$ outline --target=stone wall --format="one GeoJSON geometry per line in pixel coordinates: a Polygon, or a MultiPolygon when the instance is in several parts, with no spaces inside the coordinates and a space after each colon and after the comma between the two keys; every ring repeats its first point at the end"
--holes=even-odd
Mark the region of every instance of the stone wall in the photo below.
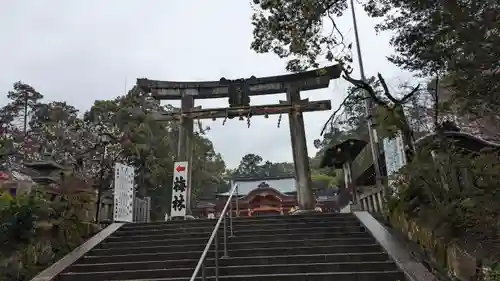
{"type": "Polygon", "coordinates": [[[489,266],[482,266],[484,261],[470,254],[460,246],[460,241],[447,241],[442,238],[436,237],[432,231],[427,228],[417,224],[416,222],[398,214],[394,214],[389,218],[391,226],[401,232],[410,240],[420,245],[423,250],[433,263],[446,270],[449,277],[464,281],[500,281],[500,277],[495,269],[489,266]]]}
{"type": "Polygon", "coordinates": [[[46,222],[38,222],[36,232],[39,234],[37,238],[29,244],[17,245],[16,250],[12,252],[4,252],[0,253],[0,280],[12,280],[25,281],[29,280],[39,272],[43,270],[81,244],[87,239],[99,231],[99,229],[95,224],[85,223],[78,224],[78,227],[67,232],[63,235],[53,231],[53,224],[46,222]]]}

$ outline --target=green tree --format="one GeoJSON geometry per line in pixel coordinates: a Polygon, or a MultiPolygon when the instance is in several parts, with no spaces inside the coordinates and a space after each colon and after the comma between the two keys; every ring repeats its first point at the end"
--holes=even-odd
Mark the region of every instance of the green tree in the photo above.
{"type": "MultiPolygon", "coordinates": [[[[324,1],[256,1],[254,3],[254,13],[252,20],[254,27],[254,40],[250,48],[260,53],[274,53],[281,57],[289,59],[287,69],[291,71],[299,71],[319,66],[318,61],[322,55],[328,61],[339,61],[343,63],[353,62],[349,54],[351,45],[344,46],[342,36],[336,27],[335,18],[341,15],[347,8],[347,1],[330,0],[324,1]],[[340,45],[343,49],[349,52],[342,52],[337,56],[334,55],[334,49],[340,45]],[[327,23],[331,25],[332,32],[325,34],[323,30],[327,23]]],[[[364,93],[368,93],[377,106],[378,114],[397,131],[401,131],[406,145],[410,154],[413,150],[413,133],[404,111],[404,106],[420,88],[416,87],[400,99],[396,98],[390,91],[382,75],[378,74],[377,79],[373,78],[367,81],[350,77],[352,70],[349,65],[345,65],[343,78],[350,82],[354,86],[342,103],[341,107],[352,107],[351,116],[343,121],[359,126],[361,118],[354,114],[360,112],[362,102],[365,98],[364,93]],[[381,91],[384,95],[380,96],[381,91]]],[[[340,109],[332,115],[329,122],[335,122],[335,116],[340,109]]]]}
{"type": "Polygon", "coordinates": [[[319,190],[333,188],[337,187],[339,183],[337,177],[319,173],[315,171],[313,171],[311,177],[313,185],[313,190],[319,190]]]}
{"type": "MultiPolygon", "coordinates": [[[[370,0],[363,5],[371,17],[380,17],[384,20],[377,26],[377,30],[390,31],[394,34],[391,43],[395,50],[395,54],[389,58],[392,63],[426,77],[438,77],[448,79],[447,88],[452,92],[456,111],[470,121],[478,122],[486,130],[496,130],[492,133],[500,136],[500,129],[493,125],[499,123],[499,101],[492,94],[500,91],[498,64],[500,37],[500,16],[496,1],[489,0],[479,3],[471,2],[463,3],[444,1],[434,1],[402,2],[398,0],[370,0]]],[[[321,59],[349,64],[352,60],[349,54],[350,46],[344,46],[342,34],[336,29],[335,17],[341,15],[347,8],[347,2],[335,0],[317,1],[255,1],[254,2],[254,14],[252,20],[254,27],[254,40],[250,48],[260,53],[273,53],[288,60],[287,69],[297,71],[318,66],[321,59]],[[331,28],[333,32],[325,33],[324,28],[331,28]],[[342,47],[339,51],[335,53],[335,47],[342,47]]],[[[394,120],[402,121],[401,107],[387,96],[393,105],[390,114],[400,115],[394,120]]],[[[401,123],[403,131],[417,124],[401,123]]],[[[353,83],[358,89],[360,83],[353,83]]],[[[404,132],[408,141],[408,134],[404,132]]]]}
{"type": "Polygon", "coordinates": [[[261,164],[263,160],[261,156],[254,154],[248,154],[244,156],[243,156],[241,160],[239,165],[233,175],[235,177],[257,177],[261,176],[261,164]]]}
{"type": "MultiPolygon", "coordinates": [[[[116,161],[134,166],[136,170],[136,181],[139,187],[138,196],[152,196],[152,219],[163,219],[165,212],[169,211],[172,186],[173,163],[176,157],[178,128],[174,122],[160,123],[151,118],[150,112],[165,112],[175,110],[172,106],[162,106],[149,95],[134,87],[125,95],[112,100],[96,101],[93,107],[81,117],[75,107],[60,101],[45,103],[37,100],[32,109],[25,137],[15,124],[16,109],[10,104],[0,108],[0,117],[3,121],[0,133],[1,152],[5,163],[9,165],[12,151],[22,151],[25,160],[39,160],[48,152],[57,163],[67,166],[72,164],[78,174],[86,179],[99,179],[101,170],[105,172],[102,186],[111,186],[113,175],[113,166],[116,161]],[[111,135],[113,140],[105,149],[99,138],[104,133],[111,135]]],[[[222,183],[225,165],[220,154],[216,153],[210,140],[204,136],[205,129],[195,133],[193,145],[194,150],[192,167],[193,171],[192,187],[195,195],[206,185],[214,183],[222,183]]],[[[15,163],[22,164],[22,158],[15,163]]]]}
{"type": "MultiPolygon", "coordinates": [[[[473,247],[477,246],[494,260],[498,260],[499,254],[496,242],[500,229],[500,210],[497,203],[499,199],[497,184],[500,179],[498,171],[500,167],[498,147],[485,149],[480,152],[470,156],[470,151],[464,152],[463,148],[457,146],[453,141],[442,138],[436,138],[433,144],[423,147],[420,154],[401,170],[395,185],[397,190],[393,197],[389,200],[388,209],[393,216],[403,215],[430,229],[433,234],[448,241],[455,239],[465,242],[473,247]],[[434,152],[437,157],[432,157],[434,152]]],[[[469,144],[470,148],[475,147],[469,144]]]]}
{"type": "Polygon", "coordinates": [[[136,180],[139,184],[139,196],[152,196],[152,219],[162,218],[169,209],[171,194],[171,181],[174,158],[173,150],[172,135],[168,127],[151,119],[147,111],[165,111],[162,107],[155,103],[144,93],[137,88],[133,88],[127,95],[118,97],[113,100],[96,101],[90,110],[85,113],[85,120],[98,126],[100,132],[112,135],[114,141],[108,148],[106,172],[105,180],[111,183],[111,178],[114,161],[133,165],[137,169],[136,180]]]}
{"type": "Polygon", "coordinates": [[[18,194],[14,197],[10,196],[7,192],[0,194],[0,280],[17,280],[21,281],[30,280],[39,272],[67,254],[97,232],[97,227],[93,227],[82,219],[95,203],[91,203],[89,194],[78,194],[67,192],[73,188],[68,188],[62,185],[60,191],[61,201],[49,201],[50,196],[45,194],[39,189],[34,188],[30,193],[18,194]]]}
{"type": "Polygon", "coordinates": [[[500,101],[492,93],[500,92],[500,74],[498,70],[498,63],[500,39],[500,14],[497,1],[489,0],[477,2],[430,1],[412,2],[403,2],[396,0],[383,1],[371,0],[365,8],[371,16],[383,17],[383,22],[377,26],[378,30],[390,30],[394,35],[391,42],[395,49],[395,54],[388,59],[392,62],[403,68],[428,76],[436,77],[446,73],[448,81],[448,87],[453,90],[453,100],[459,110],[470,117],[499,116],[500,101]]]}
{"type": "MultiPolygon", "coordinates": [[[[242,159],[238,168],[233,171],[227,171],[233,177],[240,177],[261,178],[294,176],[295,174],[294,164],[290,162],[276,162],[266,161],[262,164],[262,157],[255,154],[247,154],[242,159]]],[[[338,173],[335,169],[327,168],[319,169],[320,156],[321,157],[319,152],[316,157],[310,159],[311,175],[314,190],[336,187],[339,182],[337,177],[338,173]]]]}
{"type": "Polygon", "coordinates": [[[293,163],[285,162],[277,162],[265,161],[260,167],[261,172],[260,173],[262,177],[276,177],[289,176],[294,174],[294,167],[293,163]]]}
{"type": "MultiPolygon", "coordinates": [[[[349,92],[339,107],[332,115],[324,126],[322,135],[329,125],[333,128],[338,120],[336,116],[342,109],[346,110],[347,117],[342,118],[339,122],[346,125],[344,128],[347,134],[352,131],[362,126],[366,126],[365,118],[366,114],[361,114],[360,102],[370,97],[374,102],[374,108],[371,110],[373,113],[378,132],[382,132],[382,137],[386,137],[393,138],[397,133],[401,133],[407,152],[409,158],[414,154],[414,143],[415,137],[413,128],[407,114],[406,105],[421,92],[419,85],[410,89],[399,98],[391,92],[383,76],[379,73],[376,79],[373,77],[366,81],[350,77],[351,70],[348,68],[344,68],[343,78],[355,86],[349,88],[349,92]],[[368,97],[364,94],[367,93],[368,97]]],[[[322,144],[317,141],[318,146],[322,144]]]]}
{"type": "MultiPolygon", "coordinates": [[[[165,212],[169,212],[172,188],[173,164],[176,160],[178,129],[176,122],[157,122],[149,113],[154,112],[167,112],[177,110],[171,106],[162,106],[149,95],[134,87],[125,95],[112,100],[102,101],[96,101],[93,107],[85,114],[85,118],[88,122],[101,126],[103,130],[113,135],[116,143],[109,148],[109,165],[116,161],[120,161],[132,165],[137,169],[136,180],[139,184],[139,196],[151,196],[153,207],[153,218],[160,219],[164,217],[165,212]]],[[[207,185],[220,182],[225,169],[225,165],[220,154],[215,152],[212,142],[204,136],[204,130],[199,130],[195,135],[193,141],[193,162],[191,168],[193,172],[191,184],[195,198],[200,189],[207,185]]],[[[107,170],[111,171],[111,165],[107,170]]]]}
{"type": "Polygon", "coordinates": [[[20,82],[13,83],[13,90],[8,92],[7,95],[8,103],[0,109],[0,138],[7,149],[9,157],[4,157],[4,163],[6,166],[19,165],[24,157],[29,153],[30,142],[29,135],[29,122],[33,114],[37,109],[43,96],[30,85],[20,82]]]}
{"type": "Polygon", "coordinates": [[[8,119],[1,121],[6,122],[13,122],[16,118],[20,118],[22,122],[22,129],[25,135],[28,129],[28,124],[31,113],[33,113],[43,96],[31,86],[20,81],[13,84],[13,91],[8,91],[7,97],[10,101],[5,108],[6,112],[11,113],[4,116],[8,119]]]}
{"type": "MultiPolygon", "coordinates": [[[[343,41],[343,36],[338,29],[335,22],[335,17],[341,16],[347,8],[347,0],[332,0],[320,1],[308,0],[304,1],[300,0],[285,1],[281,0],[253,0],[254,13],[252,17],[252,23],[254,27],[251,48],[258,53],[274,53],[281,58],[288,58],[287,70],[296,72],[320,65],[320,58],[329,61],[335,60],[336,47],[346,48],[343,41]],[[328,33],[323,32],[326,25],[332,30],[328,33]]],[[[347,56],[343,58],[350,60],[347,56]]]]}
{"type": "Polygon", "coordinates": [[[35,111],[29,124],[30,128],[28,135],[32,144],[30,158],[35,159],[40,159],[44,153],[49,153],[55,161],[65,166],[75,163],[80,152],[85,150],[96,142],[96,136],[89,131],[89,127],[78,116],[79,111],[73,106],[63,102],[56,101],[48,103],[40,103],[35,111]]]}
{"type": "MultiPolygon", "coordinates": [[[[463,93],[463,97],[475,106],[482,104],[471,97],[481,95],[482,99],[493,102],[492,107],[498,105],[496,100],[492,100],[491,95],[484,96],[499,86],[497,59],[500,55],[500,51],[497,47],[500,43],[499,24],[500,13],[498,12],[497,1],[487,0],[477,3],[473,2],[461,3],[441,0],[437,1],[426,0],[415,2],[403,2],[399,0],[369,0],[363,5],[370,16],[383,18],[383,22],[376,27],[380,31],[392,31],[394,35],[391,41],[396,53],[388,59],[399,66],[426,76],[435,76],[440,73],[447,72],[454,76],[455,86],[463,93]]],[[[343,37],[336,27],[335,18],[343,14],[348,7],[346,0],[305,1],[285,1],[253,0],[254,12],[252,19],[254,39],[250,47],[258,53],[274,53],[283,58],[288,58],[288,70],[297,71],[318,66],[318,61],[323,57],[329,61],[339,59],[349,63],[349,58],[344,56],[336,57],[333,50],[339,45],[344,48],[343,37]],[[325,33],[324,28],[330,28],[333,32],[325,33]]]]}
{"type": "Polygon", "coordinates": [[[211,185],[226,186],[225,176],[226,166],[220,153],[216,153],[212,142],[200,133],[196,133],[194,140],[192,170],[193,177],[191,183],[193,191],[193,195],[195,198],[199,196],[203,189],[211,185]]]}
{"type": "Polygon", "coordinates": [[[233,177],[253,177],[258,178],[273,177],[277,177],[290,176],[294,174],[294,167],[293,163],[285,162],[277,162],[265,161],[264,163],[262,157],[256,154],[248,154],[243,156],[238,167],[234,171],[229,170],[228,173],[233,177]]]}

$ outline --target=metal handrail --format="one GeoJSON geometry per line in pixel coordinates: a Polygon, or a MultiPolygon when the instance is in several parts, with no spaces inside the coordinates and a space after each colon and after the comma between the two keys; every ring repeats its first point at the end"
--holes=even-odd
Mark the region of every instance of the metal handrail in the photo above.
{"type": "Polygon", "coordinates": [[[224,256],[221,258],[228,258],[227,237],[227,217],[228,209],[229,207],[230,233],[230,237],[234,236],[233,232],[232,213],[232,200],[234,193],[238,194],[238,186],[236,183],[230,190],[229,196],[223,209],[219,217],[215,226],[198,262],[190,279],[190,281],[194,281],[199,273],[200,269],[202,270],[202,280],[205,280],[205,265],[204,267],[206,256],[211,246],[215,241],[215,280],[218,281],[219,277],[218,270],[218,255],[219,257],[218,232],[219,228],[222,221],[224,222],[224,256]]]}

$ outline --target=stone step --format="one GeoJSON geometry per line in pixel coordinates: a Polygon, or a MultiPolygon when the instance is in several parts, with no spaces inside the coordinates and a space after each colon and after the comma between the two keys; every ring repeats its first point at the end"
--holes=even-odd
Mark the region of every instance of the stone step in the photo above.
{"type": "MultiPolygon", "coordinates": [[[[219,268],[219,276],[246,275],[293,274],[308,272],[313,272],[317,273],[322,272],[366,272],[397,271],[396,265],[388,260],[383,262],[355,262],[333,263],[303,263],[281,264],[253,265],[249,265],[227,266],[219,268]]],[[[139,270],[111,271],[99,272],[95,271],[87,272],[70,272],[62,274],[61,281],[67,280],[70,281],[90,281],[134,279],[140,278],[145,279],[171,277],[190,277],[193,272],[193,268],[169,268],[167,269],[139,270]]],[[[206,269],[206,275],[211,276],[215,275],[215,267],[210,267],[206,269]]]]}
{"type": "MultiPolygon", "coordinates": [[[[258,235],[273,234],[278,235],[286,233],[294,233],[298,235],[309,232],[314,231],[337,232],[357,232],[365,230],[363,226],[341,226],[329,225],[327,222],[319,225],[303,224],[295,224],[291,226],[276,227],[260,228],[238,228],[234,230],[234,234],[249,235],[249,234],[258,235]]],[[[116,231],[118,232],[112,235],[112,237],[116,237],[148,235],[164,235],[165,238],[170,237],[170,238],[191,237],[208,237],[212,233],[213,229],[206,229],[194,231],[189,228],[181,228],[174,230],[167,229],[139,230],[116,231]]]]}
{"type": "MultiPolygon", "coordinates": [[[[293,216],[289,218],[285,217],[265,220],[255,219],[243,219],[233,218],[233,225],[236,226],[268,226],[276,224],[287,224],[304,223],[323,222],[327,222],[333,225],[340,224],[340,225],[351,224],[359,224],[359,220],[354,217],[350,218],[308,217],[297,217],[293,216]]],[[[164,222],[160,223],[138,224],[132,223],[126,224],[119,229],[122,230],[135,230],[158,229],[167,229],[190,228],[214,228],[217,220],[196,220],[200,223],[192,224],[194,223],[186,223],[192,221],[187,221],[183,224],[179,223],[164,222]]]]}
{"type": "MultiPolygon", "coordinates": [[[[219,276],[219,280],[224,281],[307,281],[376,281],[406,281],[405,276],[402,272],[395,270],[389,271],[373,271],[359,272],[355,271],[349,272],[337,272],[333,271],[321,272],[291,273],[269,274],[235,275],[223,276],[219,276]]],[[[59,281],[85,281],[89,280],[94,281],[108,280],[123,281],[184,281],[189,280],[189,277],[175,277],[171,276],[166,278],[153,278],[145,276],[141,276],[138,278],[134,278],[130,276],[125,276],[120,279],[116,279],[112,273],[110,277],[113,279],[100,279],[93,276],[86,276],[78,277],[74,274],[70,274],[68,275],[62,275],[59,281]]],[[[207,280],[215,280],[215,276],[207,276],[207,280]]],[[[201,275],[195,280],[202,280],[201,275]]]]}
{"type": "MultiPolygon", "coordinates": [[[[279,252],[282,255],[301,255],[324,254],[347,253],[384,252],[379,244],[367,244],[365,245],[346,245],[308,246],[300,247],[290,246],[284,247],[244,249],[232,250],[229,246],[228,251],[230,257],[269,256],[272,256],[279,252]]],[[[144,250],[137,249],[133,251],[127,251],[123,254],[117,254],[115,249],[96,249],[91,251],[83,260],[84,263],[106,263],[121,262],[144,261],[157,261],[177,259],[199,259],[203,251],[163,252],[159,247],[156,251],[144,252],[144,250]]],[[[214,252],[212,249],[208,254],[208,258],[214,257],[214,252]]],[[[219,256],[223,255],[221,246],[219,256]]]]}
{"type": "MultiPolygon", "coordinates": [[[[278,215],[274,216],[258,217],[234,217],[235,221],[248,222],[257,222],[274,221],[278,220],[283,221],[287,221],[302,220],[323,218],[326,220],[355,220],[356,218],[353,214],[349,213],[311,213],[313,214],[291,215],[280,216],[278,215]]],[[[198,219],[196,220],[180,220],[164,222],[165,221],[142,223],[130,223],[123,226],[124,228],[131,227],[131,228],[144,226],[159,225],[169,224],[170,225],[198,225],[206,223],[207,224],[215,224],[216,219],[212,220],[206,219],[198,219]]]]}
{"type": "MultiPolygon", "coordinates": [[[[357,245],[368,245],[375,244],[376,240],[372,238],[346,238],[342,239],[314,239],[302,240],[304,239],[266,242],[252,241],[254,242],[228,243],[228,248],[231,252],[242,250],[248,250],[262,248],[306,247],[312,247],[330,245],[334,246],[357,245]]],[[[205,244],[198,245],[160,245],[128,247],[99,248],[93,249],[90,253],[97,255],[104,255],[139,254],[161,252],[178,252],[201,251],[205,248],[205,244]]],[[[219,241],[219,248],[223,248],[222,241],[219,241]]]]}
{"type": "MultiPolygon", "coordinates": [[[[251,228],[253,230],[274,228],[272,229],[279,229],[295,227],[314,226],[331,226],[340,227],[359,226],[361,225],[359,221],[344,221],[336,223],[333,223],[329,221],[321,220],[313,220],[309,221],[300,221],[288,222],[278,221],[270,223],[264,223],[248,225],[249,224],[237,224],[233,223],[233,229],[247,229],[251,228]]],[[[198,226],[194,225],[178,225],[174,227],[167,225],[167,227],[159,227],[159,226],[152,228],[147,227],[124,229],[120,229],[116,232],[119,236],[120,233],[130,233],[150,231],[167,231],[172,233],[197,232],[211,231],[215,228],[215,224],[213,225],[198,226]]],[[[229,227],[229,222],[227,222],[227,226],[229,227]]],[[[221,224],[221,228],[224,226],[221,224]]]]}
{"type": "MultiPolygon", "coordinates": [[[[377,242],[373,237],[358,238],[342,238],[328,239],[297,239],[300,237],[297,237],[293,240],[286,240],[264,241],[259,240],[257,235],[253,241],[235,242],[232,239],[227,243],[231,250],[247,249],[269,247],[304,246],[340,245],[356,245],[373,244],[377,242]]],[[[206,245],[207,240],[204,243],[187,245],[177,244],[173,244],[167,240],[158,240],[154,241],[144,241],[136,244],[126,243],[104,244],[95,250],[97,252],[101,250],[104,250],[118,254],[123,253],[131,253],[137,251],[147,252],[160,250],[165,252],[170,251],[176,252],[185,251],[192,251],[203,250],[206,245]]],[[[219,240],[219,247],[222,247],[222,241],[219,240]]]]}
{"type": "MultiPolygon", "coordinates": [[[[231,241],[236,242],[241,242],[258,240],[263,241],[269,241],[293,239],[299,237],[302,239],[337,238],[347,238],[351,237],[355,238],[372,237],[369,233],[362,231],[346,233],[342,232],[317,232],[309,232],[303,233],[299,236],[293,233],[288,233],[277,235],[273,233],[261,235],[244,234],[238,233],[238,235],[231,238],[231,241]]],[[[158,240],[169,241],[169,243],[183,245],[207,243],[209,235],[211,234],[207,233],[201,237],[172,237],[174,238],[167,237],[166,239],[164,234],[132,236],[112,237],[107,238],[103,243],[104,244],[128,243],[133,244],[140,243],[144,241],[158,240]]]]}
{"type": "MultiPolygon", "coordinates": [[[[228,259],[219,259],[219,266],[259,265],[280,264],[305,263],[322,263],[326,262],[333,263],[349,262],[386,261],[390,260],[387,254],[383,252],[375,252],[373,253],[350,253],[328,254],[277,256],[260,256],[238,257],[232,257],[228,259]]],[[[99,272],[110,271],[133,270],[147,270],[173,268],[194,268],[198,262],[199,258],[194,259],[176,259],[168,260],[123,262],[101,263],[87,263],[94,260],[82,260],[83,263],[78,263],[71,267],[70,272],[84,272],[95,271],[99,272]]],[[[214,266],[214,258],[205,260],[205,266],[210,267],[214,266]]]]}

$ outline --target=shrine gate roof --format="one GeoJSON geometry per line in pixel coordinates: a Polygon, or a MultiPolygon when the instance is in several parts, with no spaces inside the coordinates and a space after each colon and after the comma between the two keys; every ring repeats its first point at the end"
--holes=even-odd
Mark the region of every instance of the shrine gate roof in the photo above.
{"type": "MultiPolygon", "coordinates": [[[[282,178],[271,178],[265,179],[267,178],[253,179],[234,179],[233,182],[234,184],[238,184],[238,196],[246,196],[252,191],[258,188],[263,183],[269,185],[269,187],[274,189],[284,194],[296,193],[296,179],[293,177],[284,177],[282,178]]],[[[229,195],[229,192],[218,194],[224,196],[229,195]]]]}

